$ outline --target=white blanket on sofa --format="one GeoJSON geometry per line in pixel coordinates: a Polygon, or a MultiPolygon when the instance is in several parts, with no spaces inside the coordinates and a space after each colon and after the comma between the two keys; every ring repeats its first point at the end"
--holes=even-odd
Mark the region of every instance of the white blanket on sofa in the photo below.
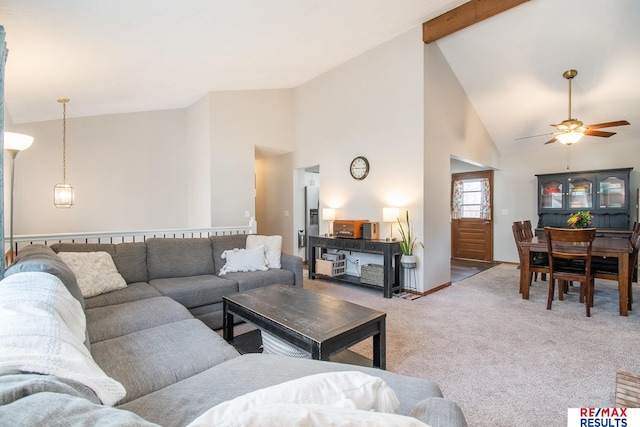
{"type": "Polygon", "coordinates": [[[0,282],[0,373],[13,370],[35,373],[53,375],[76,381],[92,389],[104,405],[112,405],[125,396],[126,391],[120,383],[107,376],[95,362],[84,344],[86,323],[85,315],[80,304],[57,277],[47,273],[33,272],[15,273],[0,282]]]}

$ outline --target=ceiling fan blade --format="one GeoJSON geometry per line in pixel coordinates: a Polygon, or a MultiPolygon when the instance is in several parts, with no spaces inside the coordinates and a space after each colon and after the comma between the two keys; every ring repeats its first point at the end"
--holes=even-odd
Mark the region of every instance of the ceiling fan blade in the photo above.
{"type": "Polygon", "coordinates": [[[517,138],[514,140],[519,140],[526,139],[543,136],[553,135],[555,133],[543,133],[545,134],[541,134],[529,136],[517,138]]]}
{"type": "Polygon", "coordinates": [[[546,144],[544,145],[548,144],[553,143],[557,141],[557,140],[555,137],[550,140],[544,143],[546,144]]]}
{"type": "Polygon", "coordinates": [[[602,137],[608,137],[612,136],[616,134],[615,132],[600,131],[588,129],[585,131],[585,135],[595,136],[602,137]]]}
{"type": "Polygon", "coordinates": [[[629,121],[624,120],[620,120],[620,121],[609,122],[597,124],[594,124],[586,126],[589,129],[595,129],[611,127],[626,125],[630,125],[629,121]]]}

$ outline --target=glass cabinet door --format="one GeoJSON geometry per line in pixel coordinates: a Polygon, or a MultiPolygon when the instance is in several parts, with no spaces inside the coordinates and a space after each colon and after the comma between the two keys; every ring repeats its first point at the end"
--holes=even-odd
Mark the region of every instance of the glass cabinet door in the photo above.
{"type": "Polygon", "coordinates": [[[540,192],[540,209],[563,209],[563,183],[557,180],[550,180],[540,184],[539,188],[540,192]]]}
{"type": "Polygon", "coordinates": [[[626,195],[625,180],[614,176],[612,176],[599,180],[599,208],[621,208],[625,207],[626,195]]]}
{"type": "Polygon", "coordinates": [[[593,185],[592,181],[586,179],[578,178],[570,181],[568,186],[569,200],[569,209],[591,209],[593,206],[593,185]]]}

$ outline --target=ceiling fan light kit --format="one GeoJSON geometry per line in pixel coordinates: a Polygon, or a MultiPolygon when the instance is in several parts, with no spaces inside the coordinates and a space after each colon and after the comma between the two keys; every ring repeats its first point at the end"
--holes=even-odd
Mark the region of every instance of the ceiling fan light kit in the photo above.
{"type": "MultiPolygon", "coordinates": [[[[568,118],[559,123],[550,125],[557,129],[557,132],[546,134],[543,135],[552,135],[554,137],[544,144],[550,144],[557,141],[565,145],[569,146],[576,143],[584,136],[610,137],[616,134],[615,132],[601,131],[595,129],[626,125],[631,124],[625,120],[595,124],[584,126],[583,122],[571,117],[572,103],[572,79],[576,77],[578,73],[577,70],[571,69],[563,72],[563,77],[568,80],[569,86],[568,113],[568,118]]],[[[542,136],[541,134],[517,139],[525,139],[533,137],[542,136]]]]}
{"type": "Polygon", "coordinates": [[[577,131],[571,131],[558,134],[555,138],[557,140],[561,143],[565,145],[571,145],[577,142],[584,136],[584,132],[575,130],[577,131]]]}

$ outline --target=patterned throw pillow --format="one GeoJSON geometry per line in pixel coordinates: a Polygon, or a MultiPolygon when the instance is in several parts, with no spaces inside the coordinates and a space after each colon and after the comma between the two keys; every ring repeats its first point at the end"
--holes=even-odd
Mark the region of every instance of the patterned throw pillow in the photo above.
{"type": "Polygon", "coordinates": [[[75,274],[83,296],[86,298],[95,296],[115,290],[126,288],[127,284],[125,280],[119,273],[110,254],[106,252],[61,252],[57,254],[69,267],[75,274]]]}

